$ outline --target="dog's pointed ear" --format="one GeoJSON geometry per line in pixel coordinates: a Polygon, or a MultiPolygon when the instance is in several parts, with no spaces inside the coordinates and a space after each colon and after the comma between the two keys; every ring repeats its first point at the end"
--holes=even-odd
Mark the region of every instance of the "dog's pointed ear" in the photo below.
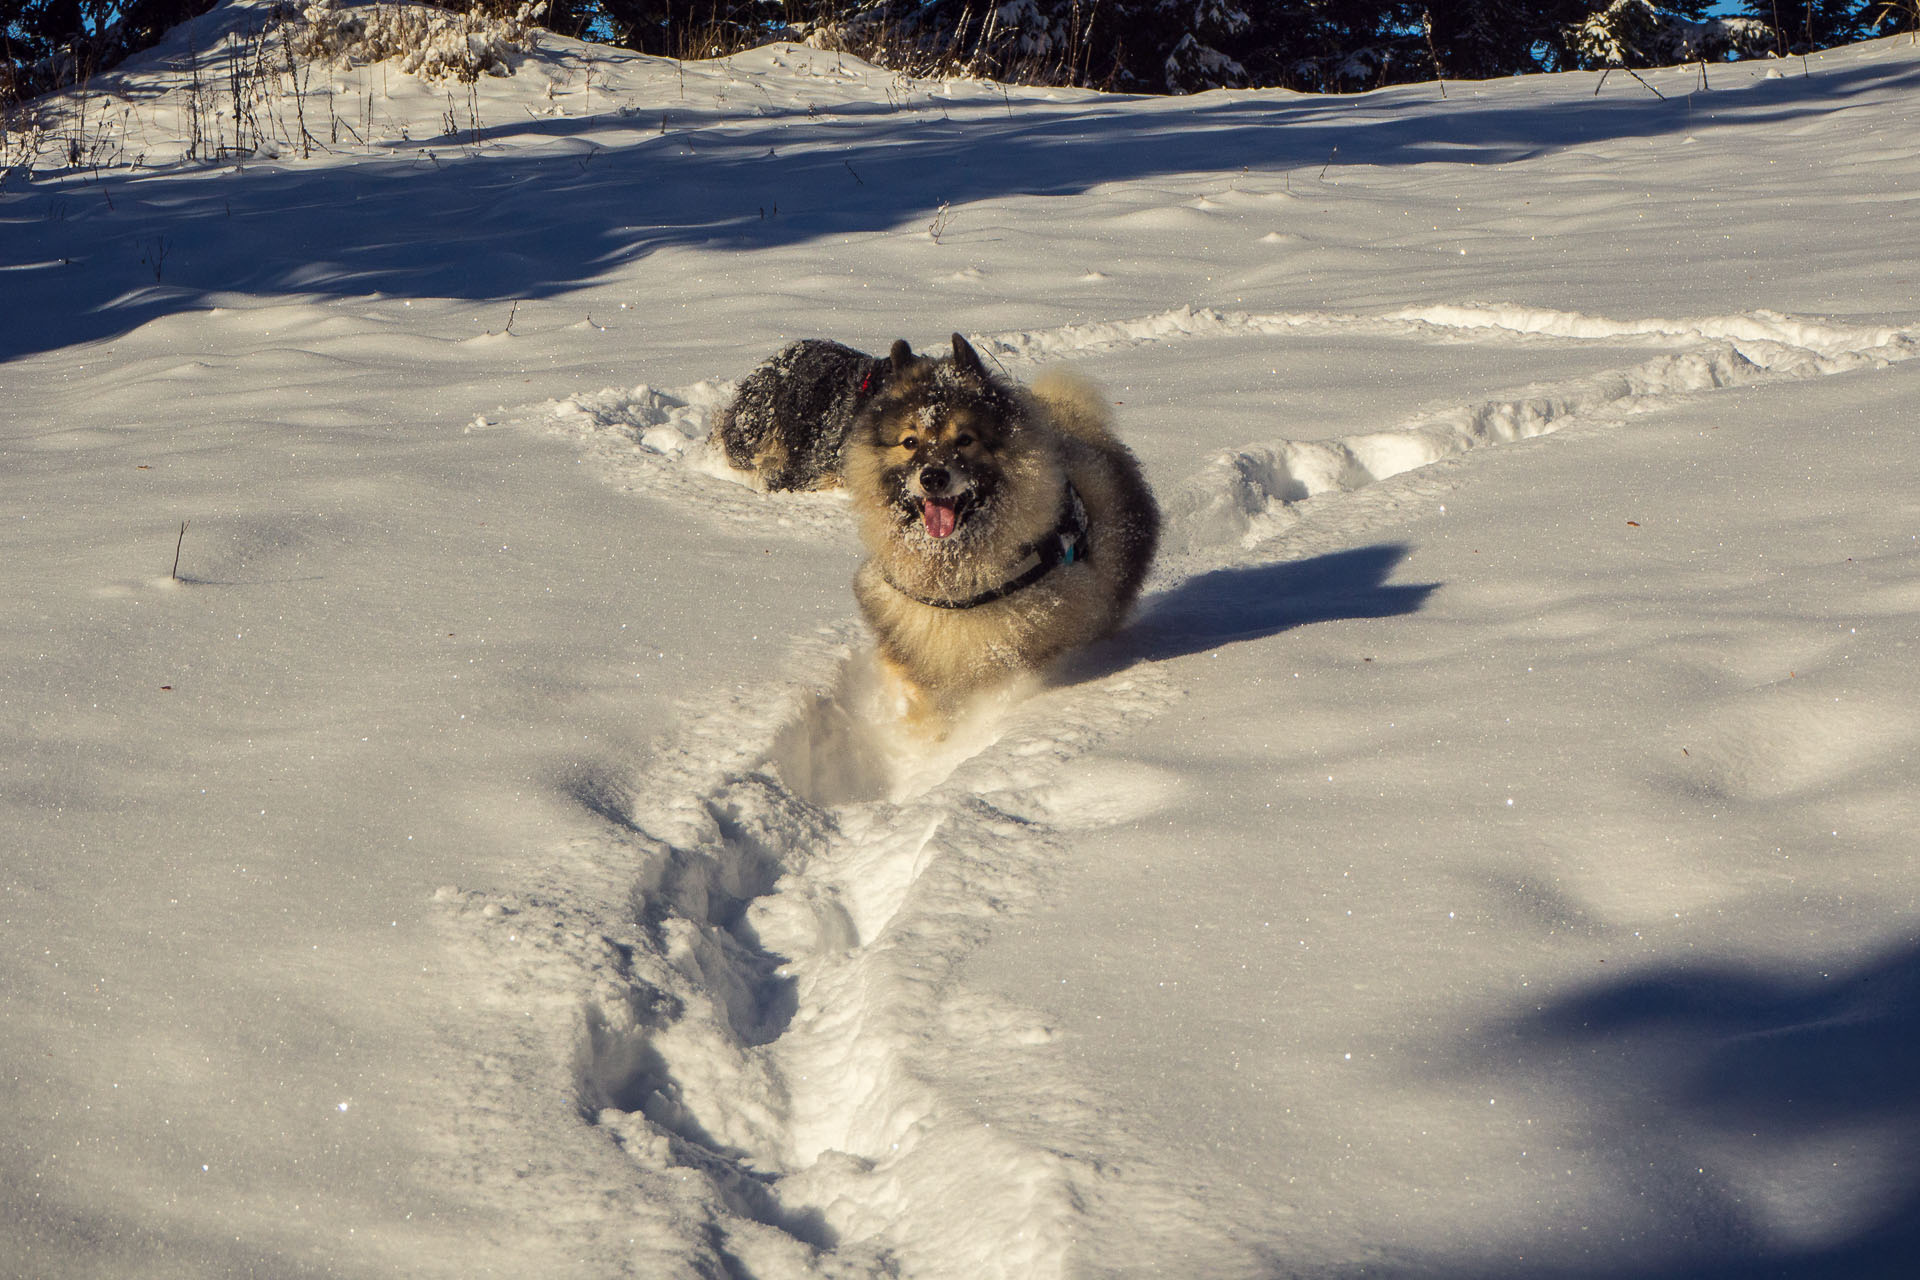
{"type": "Polygon", "coordinates": [[[898,339],[893,343],[888,356],[892,371],[896,373],[900,372],[911,366],[915,358],[907,341],[903,339],[898,339]]]}
{"type": "Polygon", "coordinates": [[[989,376],[978,354],[962,334],[957,332],[952,335],[953,354],[956,367],[964,373],[985,382],[989,380],[989,376]]]}

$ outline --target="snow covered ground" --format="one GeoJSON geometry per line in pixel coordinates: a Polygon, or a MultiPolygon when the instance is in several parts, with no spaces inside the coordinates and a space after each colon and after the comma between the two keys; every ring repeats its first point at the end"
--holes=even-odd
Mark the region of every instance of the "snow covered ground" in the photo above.
{"type": "Polygon", "coordinates": [[[1902,1275],[1920,1238],[1919,574],[1919,47],[1886,40],[1793,62],[1531,79],[1317,99],[1261,90],[1162,100],[909,79],[794,46],[685,66],[544,37],[510,77],[450,88],[381,65],[320,70],[231,117],[221,51],[264,11],[230,3],[84,96],[0,189],[0,515],[6,530],[0,697],[0,1272],[10,1276],[1059,1277],[1902,1275]],[[959,328],[1018,376],[1069,361],[1103,382],[1170,515],[1168,545],[1136,624],[1041,687],[1015,689],[935,745],[880,716],[847,584],[858,555],[843,501],[745,488],[700,443],[733,378],[795,336],[932,345],[959,328]],[[255,155],[184,161],[197,116],[204,137],[253,128],[255,155]]]}

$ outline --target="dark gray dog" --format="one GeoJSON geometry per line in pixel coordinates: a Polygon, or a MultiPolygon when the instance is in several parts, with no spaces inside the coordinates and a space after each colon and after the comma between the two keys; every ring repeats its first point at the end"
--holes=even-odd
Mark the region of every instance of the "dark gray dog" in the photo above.
{"type": "Polygon", "coordinates": [[[842,446],[862,407],[884,387],[892,372],[889,359],[873,357],[830,340],[805,339],[793,343],[746,375],[731,403],[716,416],[711,435],[734,468],[755,474],[766,490],[824,489],[839,486],[842,446]]]}

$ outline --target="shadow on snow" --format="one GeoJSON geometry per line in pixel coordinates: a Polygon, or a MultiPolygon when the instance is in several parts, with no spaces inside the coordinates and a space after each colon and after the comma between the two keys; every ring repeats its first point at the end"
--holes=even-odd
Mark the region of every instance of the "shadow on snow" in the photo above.
{"type": "MultiPolygon", "coordinates": [[[[1920,946],[1908,944],[1847,968],[1808,963],[1770,969],[1723,964],[1675,965],[1590,984],[1496,1030],[1486,1043],[1528,1080],[1547,1081],[1585,1123],[1584,1127],[1635,1216],[1592,1222],[1575,1258],[1553,1237],[1512,1241],[1525,1260],[1426,1255],[1365,1272],[1485,1280],[1589,1280],[1625,1276],[1643,1280],[1873,1280],[1920,1275],[1920,946]]],[[[1480,1076],[1488,1049],[1480,1046],[1456,1057],[1456,1066],[1480,1076]]]]}
{"type": "Polygon", "coordinates": [[[1387,581],[1409,550],[1403,544],[1377,544],[1289,562],[1217,569],[1194,576],[1144,602],[1139,618],[1117,641],[1131,660],[1159,661],[1214,649],[1226,644],[1262,638],[1302,625],[1346,619],[1394,617],[1418,611],[1438,584],[1391,585],[1387,581]]]}
{"type": "MultiPolygon", "coordinates": [[[[232,297],[393,295],[486,301],[547,299],[667,249],[752,251],[921,225],[936,207],[1010,195],[1071,195],[1105,184],[1176,173],[1291,170],[1331,200],[1347,167],[1509,163],[1605,140],[1703,131],[1716,126],[1682,99],[1625,93],[1588,100],[1484,102],[1460,93],[1442,109],[1405,110],[1407,89],[1358,99],[1222,94],[1206,100],[1088,99],[1065,108],[1039,102],[1001,115],[974,105],[955,118],[932,105],[892,113],[876,104],[823,104],[818,118],[776,113],[757,118],[677,110],[481,127],[476,149],[460,137],[408,143],[349,165],[257,164],[241,175],[233,165],[7,180],[0,188],[0,272],[8,302],[0,319],[0,359],[111,337],[161,315],[205,308],[232,297]],[[572,154],[486,154],[488,143],[560,133],[580,144],[572,154]]],[[[1710,95],[1726,122],[1750,124],[1840,110],[1861,93],[1920,88],[1920,65],[1903,59],[1763,82],[1710,95]]]]}

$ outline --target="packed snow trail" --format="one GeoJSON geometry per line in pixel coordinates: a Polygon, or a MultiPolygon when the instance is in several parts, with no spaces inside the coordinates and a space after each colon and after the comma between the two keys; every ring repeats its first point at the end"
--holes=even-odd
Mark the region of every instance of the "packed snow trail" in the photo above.
{"type": "Polygon", "coordinates": [[[555,983],[570,969],[582,987],[574,1081],[581,1110],[650,1170],[677,1165],[704,1171],[739,1218],[726,1247],[758,1276],[826,1274],[1006,1277],[1060,1275],[1092,1172],[1059,1152],[1032,1149],[982,1123],[944,1083],[941,1049],[953,1043],[987,1048],[1044,1042],[1048,1032],[1016,1012],[944,999],[945,978],[998,914],[1017,909],[1047,882],[1049,812],[1062,764],[1137,722],[1172,695],[1151,667],[1111,674],[1083,689],[1009,692],[936,747],[913,742],[875,713],[871,668],[846,634],[802,645],[791,667],[800,680],[754,690],[702,714],[634,780],[595,779],[577,793],[604,825],[604,857],[638,864],[631,918],[581,930],[556,904],[447,892],[442,896],[472,928],[548,939],[539,968],[555,983]]]}

